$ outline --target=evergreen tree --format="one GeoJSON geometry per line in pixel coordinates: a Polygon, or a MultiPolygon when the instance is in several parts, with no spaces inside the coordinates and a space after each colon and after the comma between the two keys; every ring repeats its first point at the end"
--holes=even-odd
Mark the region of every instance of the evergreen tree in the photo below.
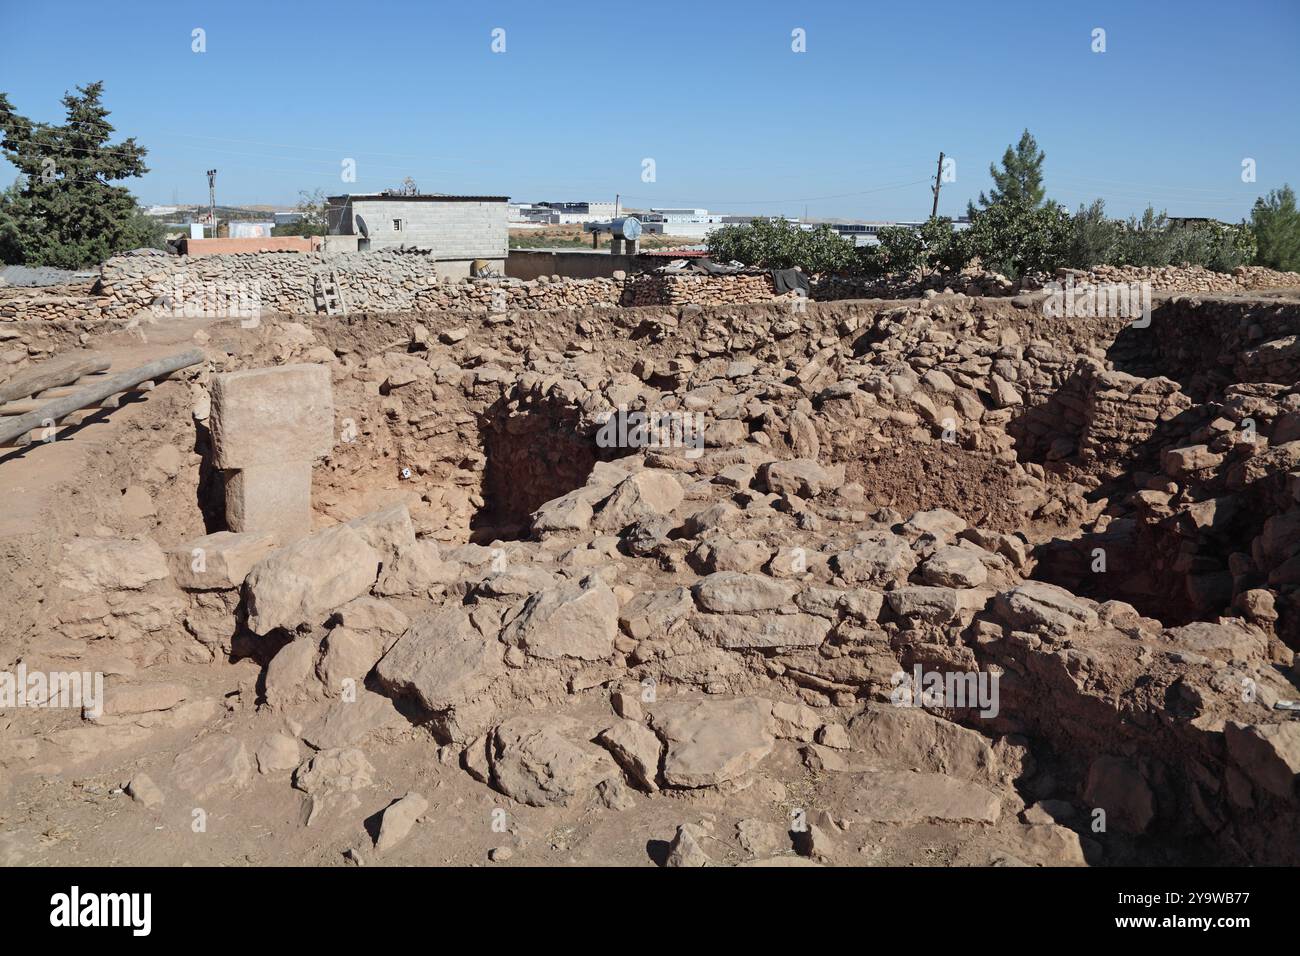
{"type": "Polygon", "coordinates": [[[1252,210],[1252,223],[1257,243],[1256,263],[1275,269],[1286,271],[1300,271],[1300,213],[1297,209],[1295,191],[1288,185],[1284,185],[1281,189],[1273,190],[1265,197],[1258,198],[1252,210]]]}
{"type": "Polygon", "coordinates": [[[58,126],[33,122],[15,113],[7,96],[0,92],[0,151],[19,171],[22,178],[0,197],[0,253],[6,260],[71,269],[93,266],[116,252],[161,241],[161,229],[141,214],[134,198],[124,186],[113,185],[114,181],[141,176],[149,171],[143,161],[146,151],[132,137],[111,145],[113,129],[101,99],[103,83],[93,83],[63,97],[67,122],[58,126]]]}
{"type": "MultiPolygon", "coordinates": [[[[1015,148],[1008,146],[1002,159],[1002,170],[992,163],[988,169],[995,185],[988,196],[980,192],[979,203],[984,210],[994,205],[1008,202],[1028,207],[1036,207],[1042,204],[1045,194],[1042,171],[1045,153],[1040,150],[1033,136],[1026,129],[1015,148]]],[[[968,215],[973,219],[979,211],[974,204],[968,203],[968,215]]]]}

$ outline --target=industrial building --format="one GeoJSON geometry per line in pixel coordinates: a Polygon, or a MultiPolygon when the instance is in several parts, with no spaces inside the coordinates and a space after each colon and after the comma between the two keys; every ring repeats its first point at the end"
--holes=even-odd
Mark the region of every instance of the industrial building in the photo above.
{"type": "MultiPolygon", "coordinates": [[[[431,251],[438,263],[439,273],[453,278],[471,275],[472,262],[483,259],[494,271],[503,272],[508,252],[507,214],[508,196],[464,196],[386,192],[370,194],[352,194],[327,198],[326,212],[329,236],[355,237],[356,247],[360,251],[400,247],[412,247],[431,251]]],[[[330,242],[329,248],[338,248],[342,242],[330,242]]]]}
{"type": "Polygon", "coordinates": [[[725,217],[719,214],[710,214],[707,209],[687,208],[653,208],[641,217],[644,233],[701,238],[724,224],[725,217]]]}
{"type": "Polygon", "coordinates": [[[583,224],[590,222],[611,220],[616,214],[616,203],[604,201],[586,202],[547,202],[510,204],[510,222],[525,224],[550,225],[583,224]]]}

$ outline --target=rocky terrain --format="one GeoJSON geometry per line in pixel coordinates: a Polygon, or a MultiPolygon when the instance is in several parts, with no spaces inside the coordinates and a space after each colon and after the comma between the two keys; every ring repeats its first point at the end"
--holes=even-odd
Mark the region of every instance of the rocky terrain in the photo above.
{"type": "MultiPolygon", "coordinates": [[[[1274,864],[1298,862],[1300,724],[1286,705],[1300,696],[1293,656],[1300,637],[1300,297],[1157,297],[1150,324],[1053,314],[1042,292],[990,298],[932,292],[924,299],[549,308],[545,305],[211,322],[194,335],[209,359],[113,416],[115,435],[82,474],[57,476],[60,498],[34,533],[3,540],[1,672],[103,674],[102,707],[0,706],[0,861],[7,864],[960,865],[1274,864]],[[333,445],[310,468],[310,533],[260,532],[231,491],[235,420],[230,373],[304,366],[328,388],[333,445]]],[[[286,463],[303,457],[292,434],[275,440],[286,463]]],[[[295,399],[289,392],[266,408],[268,428],[295,399]]]]}

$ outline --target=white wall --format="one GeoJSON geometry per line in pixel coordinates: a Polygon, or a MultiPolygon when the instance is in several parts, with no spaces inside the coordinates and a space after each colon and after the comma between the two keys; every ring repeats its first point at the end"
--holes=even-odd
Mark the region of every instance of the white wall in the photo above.
{"type": "Polygon", "coordinates": [[[352,203],[352,232],[361,233],[355,221],[359,216],[366,224],[371,250],[405,245],[431,249],[437,259],[481,259],[504,260],[508,254],[507,207],[506,202],[470,201],[377,200],[354,199],[352,203]],[[401,232],[394,229],[394,219],[402,220],[401,232]]]}

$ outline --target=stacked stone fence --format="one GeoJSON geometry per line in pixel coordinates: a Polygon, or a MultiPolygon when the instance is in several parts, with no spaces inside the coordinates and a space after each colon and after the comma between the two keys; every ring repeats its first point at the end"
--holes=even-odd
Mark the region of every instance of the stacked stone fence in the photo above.
{"type": "MultiPolygon", "coordinates": [[[[459,280],[439,279],[436,258],[428,252],[398,249],[347,253],[260,252],[194,257],[168,255],[156,250],[141,250],[108,259],[94,285],[35,288],[0,287],[0,321],[41,321],[56,320],[128,322],[144,315],[163,317],[242,316],[255,312],[315,315],[317,277],[335,277],[347,311],[362,313],[525,311],[563,308],[745,304],[778,300],[771,274],[759,269],[730,274],[647,272],[581,279],[542,276],[528,281],[500,277],[459,280]]],[[[1154,292],[1223,293],[1300,286],[1300,274],[1277,272],[1259,267],[1241,267],[1231,273],[1216,273],[1197,267],[1099,267],[1088,272],[1030,275],[1015,283],[996,273],[974,272],[957,276],[877,280],[826,275],[812,279],[810,298],[820,300],[917,297],[927,290],[950,290],[971,295],[1012,295],[1073,277],[1074,283],[1148,283],[1154,292]]]]}

